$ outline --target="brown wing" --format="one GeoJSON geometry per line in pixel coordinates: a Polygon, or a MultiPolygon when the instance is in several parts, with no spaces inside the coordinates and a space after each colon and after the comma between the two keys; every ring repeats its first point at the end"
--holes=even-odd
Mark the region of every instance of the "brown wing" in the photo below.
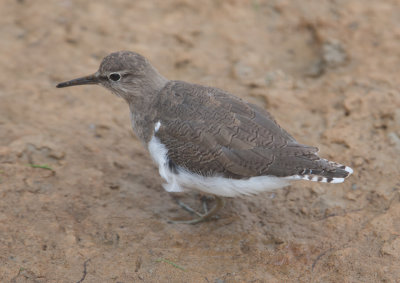
{"type": "Polygon", "coordinates": [[[232,178],[241,178],[265,175],[286,176],[298,174],[304,169],[304,162],[312,162],[316,157],[317,148],[297,144],[296,140],[278,125],[269,113],[230,94],[218,89],[190,84],[184,82],[172,81],[161,91],[157,109],[161,109],[159,116],[161,126],[156,135],[168,150],[168,156],[171,162],[188,170],[206,176],[217,174],[232,178]]]}

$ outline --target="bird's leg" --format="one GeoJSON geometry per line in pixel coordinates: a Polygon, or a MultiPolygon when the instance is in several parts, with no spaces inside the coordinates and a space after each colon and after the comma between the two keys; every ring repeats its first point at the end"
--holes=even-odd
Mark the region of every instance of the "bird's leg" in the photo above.
{"type": "Polygon", "coordinates": [[[203,215],[203,214],[200,213],[193,209],[189,206],[187,205],[183,202],[179,200],[177,201],[179,202],[177,202],[180,207],[189,212],[197,215],[200,217],[204,216],[203,215]]]}
{"type": "Polygon", "coordinates": [[[202,217],[208,213],[208,209],[207,202],[210,198],[205,195],[204,194],[201,198],[203,209],[203,214],[200,213],[195,210],[183,202],[179,200],[177,200],[178,205],[184,209],[185,210],[189,212],[197,215],[200,217],[202,217]]]}
{"type": "Polygon", "coordinates": [[[207,214],[208,212],[207,200],[208,200],[207,196],[202,196],[201,199],[203,207],[204,214],[207,214]]]}
{"type": "Polygon", "coordinates": [[[209,210],[208,210],[206,202],[206,198],[202,198],[203,202],[203,207],[206,213],[202,214],[201,214],[197,212],[182,202],[178,200],[178,204],[183,208],[188,211],[197,215],[198,217],[193,219],[187,220],[169,220],[170,223],[187,224],[196,224],[205,221],[209,219],[217,213],[224,205],[224,201],[221,197],[215,196],[215,204],[213,208],[209,210]]]}

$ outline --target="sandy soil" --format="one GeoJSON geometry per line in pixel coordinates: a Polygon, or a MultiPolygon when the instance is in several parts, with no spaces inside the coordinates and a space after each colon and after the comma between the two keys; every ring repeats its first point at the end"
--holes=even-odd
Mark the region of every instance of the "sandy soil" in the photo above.
{"type": "MultiPolygon", "coordinates": [[[[400,282],[400,78],[400,1],[320,1],[257,0],[251,1],[132,1],[128,0],[70,1],[19,0],[0,3],[0,282],[356,282],[400,282]],[[218,220],[194,226],[168,224],[166,218],[187,216],[162,188],[157,170],[131,130],[128,109],[124,102],[100,87],[88,86],[56,90],[57,82],[94,72],[105,54],[122,49],[143,53],[166,77],[220,87],[268,109],[282,125],[302,143],[319,146],[322,156],[353,167],[356,173],[343,184],[335,185],[301,182],[290,187],[254,198],[229,199],[218,220]],[[53,169],[31,168],[28,164],[47,165],[53,169]]],[[[196,203],[196,195],[186,195],[185,201],[196,203]]]]}

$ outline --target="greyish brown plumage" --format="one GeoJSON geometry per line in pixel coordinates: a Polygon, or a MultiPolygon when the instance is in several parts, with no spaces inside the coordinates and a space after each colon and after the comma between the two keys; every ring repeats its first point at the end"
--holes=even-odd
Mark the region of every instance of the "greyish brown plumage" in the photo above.
{"type": "Polygon", "coordinates": [[[280,127],[269,113],[260,108],[217,88],[203,86],[180,81],[170,81],[165,78],[142,56],[134,52],[123,51],[113,53],[104,58],[98,71],[93,75],[58,84],[57,88],[83,84],[100,84],[124,99],[130,107],[133,129],[148,149],[159,168],[161,176],[167,181],[166,190],[177,192],[192,188],[218,196],[235,196],[245,194],[254,194],[288,185],[290,181],[301,179],[333,183],[340,183],[353,172],[351,168],[320,158],[317,154],[318,148],[299,144],[293,137],[280,127]]]}

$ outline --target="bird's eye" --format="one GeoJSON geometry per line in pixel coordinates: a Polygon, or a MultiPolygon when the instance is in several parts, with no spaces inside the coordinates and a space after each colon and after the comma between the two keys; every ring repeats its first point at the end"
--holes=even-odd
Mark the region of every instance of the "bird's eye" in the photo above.
{"type": "Polygon", "coordinates": [[[121,78],[121,75],[118,73],[112,73],[109,75],[109,79],[116,82],[117,80],[118,82],[121,78]]]}

